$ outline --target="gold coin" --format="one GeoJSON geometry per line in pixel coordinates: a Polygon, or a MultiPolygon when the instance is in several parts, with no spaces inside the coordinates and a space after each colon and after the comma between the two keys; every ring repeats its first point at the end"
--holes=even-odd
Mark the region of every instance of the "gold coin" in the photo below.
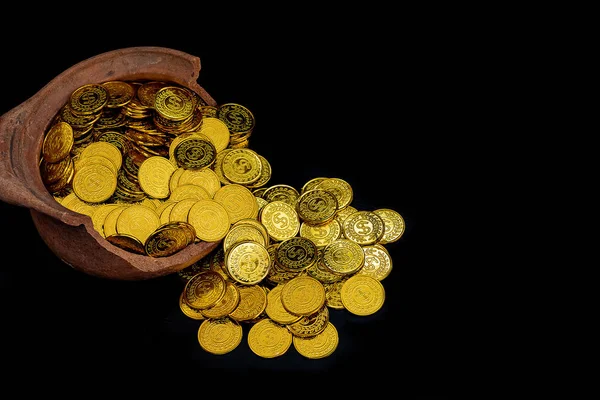
{"type": "Polygon", "coordinates": [[[120,149],[113,144],[108,142],[92,142],[81,152],[80,157],[82,159],[94,155],[99,155],[107,158],[115,165],[115,170],[119,170],[121,168],[122,162],[123,157],[120,149]]]}
{"type": "Polygon", "coordinates": [[[115,167],[114,163],[107,158],[103,156],[99,155],[92,155],[84,158],[78,157],[74,163],[75,173],[83,167],[90,164],[100,164],[105,166],[111,169],[116,176],[118,172],[115,167]]]}
{"type": "Polygon", "coordinates": [[[248,344],[253,353],[263,358],[273,358],[281,356],[286,353],[292,343],[292,335],[287,329],[268,318],[264,318],[253,325],[248,332],[248,344]]]}
{"type": "Polygon", "coordinates": [[[184,292],[182,291],[179,297],[179,306],[184,315],[185,315],[190,318],[196,320],[204,320],[205,318],[201,311],[193,308],[188,305],[187,304],[183,299],[184,292]]]}
{"type": "Polygon", "coordinates": [[[258,243],[250,241],[244,241],[233,244],[227,252],[225,256],[225,261],[228,273],[236,282],[246,285],[254,285],[259,283],[267,276],[271,263],[270,257],[266,248],[262,245],[258,243]]]}
{"type": "MultiPolygon", "coordinates": [[[[166,223],[171,222],[170,215],[170,213],[175,205],[179,202],[170,200],[166,202],[164,202],[168,204],[163,208],[161,210],[159,215],[160,223],[161,225],[166,223]]],[[[158,215],[158,211],[157,209],[157,213],[158,215]]]]}
{"type": "Polygon", "coordinates": [[[73,165],[73,158],[68,156],[61,160],[55,163],[48,163],[42,157],[40,164],[40,172],[43,182],[48,188],[64,179],[71,173],[71,168],[73,165]]]}
{"type": "Polygon", "coordinates": [[[204,117],[216,117],[218,108],[216,106],[202,105],[198,107],[201,111],[204,117]]]}
{"type": "Polygon", "coordinates": [[[198,330],[198,340],[201,347],[208,352],[217,355],[222,355],[233,351],[241,342],[243,335],[243,331],[239,323],[226,317],[217,319],[207,319],[202,322],[198,330]]]}
{"type": "Polygon", "coordinates": [[[327,178],[328,177],[317,177],[311,179],[304,184],[301,189],[300,194],[301,194],[309,190],[315,189],[317,185],[327,178]]]}
{"type": "Polygon", "coordinates": [[[273,201],[263,206],[259,215],[259,220],[266,228],[271,238],[276,241],[282,241],[296,236],[299,231],[300,225],[300,220],[294,207],[287,203],[282,201],[273,201]]]}
{"type": "Polygon", "coordinates": [[[173,155],[178,167],[183,167],[187,169],[199,169],[212,166],[216,160],[217,152],[215,146],[210,141],[193,136],[191,136],[178,143],[174,149],[173,155]]]}
{"type": "Polygon", "coordinates": [[[73,190],[80,199],[89,203],[100,203],[109,199],[113,194],[117,186],[117,177],[112,170],[105,166],[98,164],[90,164],[82,168],[74,175],[72,185],[73,190]]]}
{"type": "Polygon", "coordinates": [[[324,330],[320,333],[314,336],[306,338],[297,337],[293,337],[293,345],[297,352],[303,356],[310,359],[321,359],[330,356],[337,349],[339,341],[339,337],[336,327],[330,322],[328,322],[324,330]]]}
{"type": "Polygon", "coordinates": [[[196,309],[203,310],[214,306],[225,295],[226,289],[226,283],[221,275],[213,271],[202,271],[191,278],[186,284],[184,288],[184,300],[188,306],[196,309]]]}
{"type": "Polygon", "coordinates": [[[230,133],[228,128],[226,124],[221,120],[217,118],[204,116],[202,124],[200,128],[199,132],[209,137],[211,141],[214,145],[217,152],[221,151],[228,147],[230,139],[230,133]]]}
{"type": "Polygon", "coordinates": [[[339,209],[342,209],[347,206],[352,202],[353,198],[353,191],[351,185],[346,181],[342,179],[338,178],[327,178],[316,185],[314,189],[320,189],[325,190],[332,193],[336,197],[339,209]]]}
{"type": "Polygon", "coordinates": [[[152,156],[143,161],[138,170],[138,177],[140,186],[145,193],[154,198],[163,199],[168,198],[170,193],[169,184],[170,179],[176,168],[166,158],[159,156],[152,156]]]}
{"type": "Polygon", "coordinates": [[[384,232],[383,236],[380,240],[379,243],[383,244],[392,243],[398,240],[403,234],[405,230],[405,222],[402,216],[396,211],[391,209],[385,208],[382,208],[372,211],[377,215],[383,220],[384,224],[384,232]]]}
{"type": "Polygon", "coordinates": [[[324,284],[325,291],[326,295],[326,306],[335,309],[344,309],[343,303],[341,299],[341,289],[346,279],[344,279],[336,282],[324,284]]]}
{"type": "Polygon", "coordinates": [[[248,224],[241,224],[235,223],[229,230],[223,241],[223,248],[226,253],[235,244],[244,241],[250,241],[255,242],[265,247],[268,245],[263,234],[261,230],[256,226],[248,224]]]}
{"type": "Polygon", "coordinates": [[[175,202],[174,206],[170,208],[169,218],[169,222],[179,221],[188,222],[188,216],[190,208],[196,203],[197,199],[191,198],[187,198],[175,202]]]}
{"type": "Polygon", "coordinates": [[[95,210],[95,207],[89,204],[78,198],[69,202],[67,206],[66,207],[75,212],[82,214],[91,216],[95,210]]]}
{"type": "Polygon", "coordinates": [[[255,118],[251,111],[246,107],[240,104],[234,103],[223,103],[218,106],[216,114],[218,118],[222,120],[227,126],[232,134],[241,134],[253,131],[255,124],[255,118]]]}
{"type": "Polygon", "coordinates": [[[335,219],[334,219],[324,224],[318,225],[312,225],[302,221],[299,232],[300,236],[310,239],[318,248],[322,248],[341,237],[341,228],[339,222],[335,219]]]}
{"type": "MultiPolygon", "coordinates": [[[[259,179],[255,182],[251,184],[246,185],[247,187],[252,188],[259,188],[263,187],[270,181],[272,174],[272,169],[270,164],[268,160],[262,155],[258,154],[258,156],[261,161],[262,168],[261,173],[259,179]]],[[[264,188],[265,190],[268,188],[264,188]]]]}
{"type": "Polygon", "coordinates": [[[118,217],[116,224],[117,232],[121,234],[128,234],[138,239],[141,243],[145,243],[147,239],[160,225],[160,219],[154,209],[138,204],[133,204],[122,211],[118,217]]]}
{"type": "Polygon", "coordinates": [[[230,185],[225,185],[215,192],[213,199],[222,205],[228,211],[230,222],[233,224],[245,218],[256,218],[258,214],[258,205],[255,197],[247,187],[237,184],[228,184],[230,185]]]}
{"type": "Polygon", "coordinates": [[[176,201],[180,201],[186,199],[193,199],[198,200],[207,199],[211,199],[212,197],[204,187],[193,184],[187,184],[178,186],[172,191],[169,197],[169,200],[176,201]]]}
{"type": "Polygon", "coordinates": [[[186,119],[192,117],[194,111],[195,105],[194,99],[191,91],[185,88],[177,86],[166,86],[159,89],[155,94],[154,105],[155,110],[165,119],[173,121],[181,121],[186,119]]]}
{"type": "Polygon", "coordinates": [[[51,127],[46,135],[45,135],[42,148],[42,158],[48,163],[56,163],[68,157],[74,144],[73,129],[67,122],[58,122],[51,126],[51,127]]]}
{"type": "Polygon", "coordinates": [[[303,318],[302,316],[292,314],[287,311],[283,306],[281,299],[281,291],[283,287],[282,283],[277,285],[271,289],[267,296],[267,305],[265,311],[268,317],[274,321],[278,323],[286,325],[291,324],[303,318]]]}
{"type": "Polygon", "coordinates": [[[249,225],[259,230],[262,235],[264,239],[263,241],[257,240],[258,242],[267,246],[270,244],[270,239],[267,231],[265,227],[261,222],[256,219],[252,218],[244,218],[232,224],[232,229],[238,226],[243,225],[249,225]]]}
{"type": "Polygon", "coordinates": [[[106,237],[107,241],[116,246],[127,251],[142,255],[146,255],[143,243],[138,239],[132,235],[116,233],[106,237]]]}
{"type": "Polygon", "coordinates": [[[303,338],[315,336],[324,330],[329,320],[329,309],[324,305],[319,310],[308,316],[304,316],[296,322],[287,325],[288,330],[296,337],[303,337],[303,338]]]}
{"type": "Polygon", "coordinates": [[[315,264],[319,256],[319,252],[317,247],[312,240],[303,237],[297,236],[282,241],[275,252],[275,262],[284,269],[293,272],[299,272],[304,270],[315,264]]]}
{"type": "Polygon", "coordinates": [[[341,228],[343,225],[343,223],[347,217],[358,210],[354,207],[350,205],[342,209],[336,212],[335,221],[336,219],[339,223],[341,228]]]}
{"type": "Polygon", "coordinates": [[[73,91],[70,97],[68,105],[74,114],[85,115],[95,114],[102,110],[103,107],[108,103],[109,95],[109,91],[103,86],[99,84],[86,84],[73,91]]]}
{"type": "Polygon", "coordinates": [[[379,244],[374,244],[376,245],[362,246],[365,254],[365,259],[363,267],[357,272],[359,274],[368,275],[380,281],[386,278],[390,273],[392,269],[392,259],[389,253],[385,247],[379,244]]]}
{"type": "Polygon", "coordinates": [[[257,181],[261,177],[262,169],[262,163],[260,158],[256,152],[247,148],[241,148],[237,149],[233,149],[225,154],[222,160],[221,168],[224,176],[231,182],[242,185],[249,185],[257,181]]]}
{"type": "Polygon", "coordinates": [[[266,189],[261,197],[269,202],[282,201],[287,203],[293,207],[296,208],[297,201],[299,197],[298,191],[293,187],[289,185],[281,184],[276,184],[278,185],[273,185],[266,189]]]}
{"type": "Polygon", "coordinates": [[[121,207],[120,205],[112,203],[103,203],[105,204],[100,204],[96,207],[95,207],[93,212],[91,216],[94,228],[102,237],[105,237],[103,226],[107,216],[110,212],[117,208],[121,207]]]}
{"type": "Polygon", "coordinates": [[[321,282],[309,276],[300,275],[292,279],[284,284],[281,295],[282,304],[288,312],[298,315],[306,316],[314,313],[320,309],[325,304],[325,291],[321,282]]]}
{"type": "Polygon", "coordinates": [[[215,305],[209,308],[202,310],[202,314],[207,318],[214,318],[214,319],[226,317],[232,312],[236,309],[239,304],[240,300],[240,294],[238,288],[231,282],[226,282],[226,292],[222,299],[218,301],[215,305]]]}
{"type": "Polygon", "coordinates": [[[371,211],[358,211],[351,214],[345,219],[342,227],[343,233],[346,238],[355,242],[360,245],[370,245],[380,242],[383,237],[385,231],[384,222],[377,214],[371,211]]]}
{"type": "Polygon", "coordinates": [[[225,208],[221,204],[214,200],[208,199],[197,200],[190,209],[188,215],[188,222],[195,228],[198,239],[209,242],[213,242],[218,241],[224,238],[229,230],[231,225],[229,218],[229,214],[225,208]]]}
{"type": "Polygon", "coordinates": [[[156,94],[159,90],[163,88],[171,85],[170,83],[161,81],[148,81],[140,85],[137,90],[137,96],[141,104],[145,107],[150,108],[154,108],[155,102],[156,94]]]}
{"type": "Polygon", "coordinates": [[[131,101],[134,97],[136,92],[133,86],[127,82],[123,81],[108,81],[101,84],[108,92],[108,99],[105,107],[111,108],[115,108],[122,107],[131,101]]]}
{"type": "Polygon", "coordinates": [[[364,316],[373,314],[379,310],[384,303],[385,297],[385,291],[383,286],[380,281],[370,276],[357,274],[347,279],[343,285],[341,291],[341,299],[344,306],[348,311],[356,315],[364,316]]]}
{"type": "Polygon", "coordinates": [[[151,257],[165,257],[170,256],[182,250],[190,243],[188,234],[184,228],[178,225],[168,225],[164,227],[160,226],[150,234],[144,243],[145,253],[151,257]]]}
{"type": "Polygon", "coordinates": [[[61,110],[59,115],[61,121],[68,123],[74,129],[83,129],[88,128],[100,119],[101,115],[100,113],[96,114],[86,115],[77,115],[73,113],[70,107],[64,106],[61,110]]]}
{"type": "Polygon", "coordinates": [[[258,212],[260,213],[264,205],[268,204],[268,201],[260,197],[256,197],[257,202],[258,206],[258,212]]]}
{"type": "Polygon", "coordinates": [[[318,189],[314,189],[305,192],[297,198],[296,208],[299,218],[304,222],[314,225],[318,225],[326,223],[333,219],[337,211],[337,201],[335,196],[326,190],[318,189]]]}
{"type": "Polygon", "coordinates": [[[177,167],[177,169],[173,172],[169,181],[169,187],[171,194],[178,185],[179,180],[180,176],[187,170],[181,167],[177,167]]]}
{"type": "Polygon", "coordinates": [[[176,186],[191,184],[204,187],[212,199],[217,190],[221,188],[221,183],[216,173],[211,168],[204,168],[199,170],[185,169],[179,175],[176,186]]]}
{"type": "Polygon", "coordinates": [[[116,223],[119,216],[125,209],[129,207],[129,205],[117,204],[117,207],[116,207],[107,213],[104,221],[102,225],[103,227],[103,236],[106,237],[117,234],[116,223]]]}
{"type": "Polygon", "coordinates": [[[365,255],[360,245],[355,242],[348,239],[341,238],[334,241],[328,245],[323,249],[322,263],[330,271],[335,274],[347,276],[353,274],[363,267],[365,258],[365,255]]]}
{"type": "Polygon", "coordinates": [[[217,154],[215,161],[211,167],[215,172],[219,178],[220,181],[222,185],[227,185],[233,183],[230,181],[224,176],[222,168],[222,163],[224,156],[228,153],[234,149],[228,148],[226,148],[217,154]]]}
{"type": "Polygon", "coordinates": [[[233,319],[240,322],[253,320],[259,317],[265,310],[267,303],[267,295],[264,289],[259,285],[245,285],[238,287],[240,294],[240,301],[237,308],[228,315],[233,319]]]}

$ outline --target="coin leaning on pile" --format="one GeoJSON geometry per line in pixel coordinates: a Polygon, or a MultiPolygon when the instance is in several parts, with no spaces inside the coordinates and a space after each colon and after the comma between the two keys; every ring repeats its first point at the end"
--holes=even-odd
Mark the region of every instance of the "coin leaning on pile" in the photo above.
{"type": "Polygon", "coordinates": [[[202,349],[214,354],[228,354],[242,342],[242,323],[252,324],[247,339],[250,349],[261,358],[282,356],[292,346],[306,358],[322,358],[334,353],[339,340],[337,330],[329,320],[329,309],[344,309],[356,315],[372,315],[384,305],[385,291],[381,282],[392,270],[392,261],[385,245],[399,240],[405,229],[403,217],[392,209],[358,210],[352,206],[353,192],[349,182],[335,177],[316,177],[298,189],[286,184],[269,184],[272,170],[268,160],[248,146],[256,122],[251,111],[238,103],[225,103],[215,106],[208,105],[194,92],[173,82],[153,81],[109,81],[84,85],[74,91],[44,135],[39,165],[41,177],[47,189],[62,206],[90,217],[97,232],[111,244],[127,251],[150,257],[167,257],[199,241],[222,242],[211,254],[177,273],[185,284],[179,297],[179,306],[184,315],[200,322],[197,338],[202,349]]]}

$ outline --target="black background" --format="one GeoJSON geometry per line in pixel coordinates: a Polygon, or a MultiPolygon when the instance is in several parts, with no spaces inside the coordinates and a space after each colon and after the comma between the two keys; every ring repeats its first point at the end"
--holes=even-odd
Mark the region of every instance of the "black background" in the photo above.
{"type": "Polygon", "coordinates": [[[336,387],[359,383],[423,394],[444,394],[455,373],[451,353],[455,348],[447,295],[448,266],[428,261],[437,248],[421,239],[428,211],[424,206],[430,183],[425,174],[431,167],[422,149],[433,146],[430,122],[436,119],[433,50],[422,43],[419,33],[388,21],[366,27],[360,19],[336,29],[326,20],[304,20],[291,26],[285,22],[264,26],[228,21],[226,16],[207,13],[195,23],[164,32],[160,13],[144,18],[102,24],[102,17],[87,22],[88,31],[65,16],[31,23],[32,39],[19,39],[7,28],[4,37],[0,115],[17,106],[74,63],[106,51],[133,46],[166,46],[200,57],[202,65],[198,81],[217,101],[242,103],[252,111],[257,122],[249,146],[268,159],[274,172],[269,184],[284,183],[299,188],[309,179],[321,176],[342,178],[352,185],[354,192],[353,206],[359,209],[393,208],[405,218],[406,230],[400,241],[386,245],[393,259],[393,271],[383,282],[387,296],[383,308],[373,316],[356,317],[342,310],[332,310],[330,316],[339,333],[339,346],[332,356],[319,360],[306,360],[292,348],[278,359],[262,359],[251,352],[246,341],[249,326],[245,326],[243,342],[228,355],[214,356],[201,350],[196,335],[200,323],[183,316],[177,302],[184,283],[175,275],[139,282],[111,281],[88,276],[65,265],[43,244],[26,208],[0,202],[1,234],[3,253],[0,270],[2,358],[16,374],[33,369],[65,376],[103,376],[104,382],[138,372],[147,373],[145,380],[162,379],[167,374],[196,376],[205,385],[238,378],[245,388],[265,387],[276,382],[308,386],[315,379],[331,379],[336,387]],[[209,26],[201,22],[211,18],[219,23],[209,26]]]}

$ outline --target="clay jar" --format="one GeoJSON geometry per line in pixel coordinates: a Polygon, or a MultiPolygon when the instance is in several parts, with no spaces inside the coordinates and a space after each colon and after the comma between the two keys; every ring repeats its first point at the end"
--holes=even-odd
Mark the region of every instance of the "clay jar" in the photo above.
{"type": "Polygon", "coordinates": [[[130,47],[102,53],[74,65],[56,77],[30,98],[0,117],[0,200],[15,205],[29,208],[35,226],[46,245],[62,260],[73,268],[88,274],[104,278],[120,280],[143,280],[167,275],[178,271],[196,262],[216,248],[220,242],[197,242],[171,256],[154,258],[129,252],[112,245],[95,230],[90,217],[70,210],[61,205],[44,186],[39,169],[39,160],[44,135],[53,119],[75,89],[87,83],[100,83],[111,80],[153,80],[172,81],[193,90],[209,105],[216,106],[216,102],[197,82],[200,70],[200,58],[171,48],[153,47],[130,47]]]}

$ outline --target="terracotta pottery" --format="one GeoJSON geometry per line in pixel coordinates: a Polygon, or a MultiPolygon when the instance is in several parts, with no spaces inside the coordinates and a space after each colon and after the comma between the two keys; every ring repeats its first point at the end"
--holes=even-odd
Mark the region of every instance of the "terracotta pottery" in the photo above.
{"type": "Polygon", "coordinates": [[[158,47],[130,47],[107,52],[94,56],[74,65],[57,76],[30,98],[0,117],[0,200],[15,205],[29,208],[34,224],[45,243],[59,258],[72,267],[87,274],[110,279],[123,280],[139,280],[165,276],[189,266],[211,252],[221,242],[197,242],[171,256],[154,258],[125,251],[109,243],[94,228],[90,217],[67,209],[57,202],[43,184],[38,164],[44,135],[53,119],[75,89],[87,83],[99,83],[111,80],[161,80],[174,82],[193,90],[209,105],[217,105],[215,101],[197,82],[201,65],[198,57],[174,49],[158,47]]]}

